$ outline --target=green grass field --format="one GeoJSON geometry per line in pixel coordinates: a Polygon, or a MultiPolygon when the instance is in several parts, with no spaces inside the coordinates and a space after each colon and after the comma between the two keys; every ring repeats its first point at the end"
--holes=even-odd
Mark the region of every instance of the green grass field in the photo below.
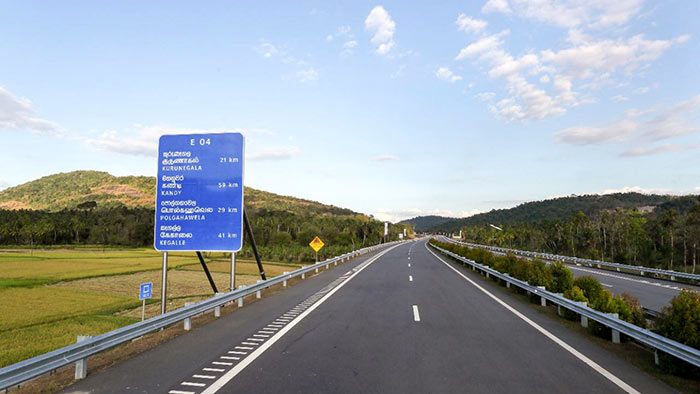
{"type": "MultiPolygon", "coordinates": [[[[74,343],[77,335],[98,335],[132,323],[139,320],[141,303],[138,299],[138,284],[151,281],[154,285],[153,298],[147,309],[148,317],[159,313],[160,282],[162,259],[161,253],[150,249],[103,249],[88,248],[30,250],[24,249],[0,250],[0,355],[0,368],[19,361],[74,343]]],[[[212,290],[194,253],[170,253],[169,258],[169,308],[182,306],[185,299],[195,299],[211,296],[212,290]]],[[[230,262],[221,254],[212,254],[207,260],[215,282],[221,291],[228,291],[230,262]]],[[[237,264],[237,285],[256,283],[258,270],[254,261],[238,259],[237,264]]],[[[300,265],[271,262],[263,262],[268,277],[297,269],[300,265]]]]}

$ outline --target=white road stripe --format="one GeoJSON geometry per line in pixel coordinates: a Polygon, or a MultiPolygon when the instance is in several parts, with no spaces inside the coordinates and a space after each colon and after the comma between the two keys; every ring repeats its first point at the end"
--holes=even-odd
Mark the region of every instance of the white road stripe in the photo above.
{"type": "Polygon", "coordinates": [[[252,350],[253,348],[254,347],[246,346],[235,346],[235,349],[246,350],[252,350]]]}
{"type": "Polygon", "coordinates": [[[244,355],[248,354],[247,352],[237,351],[228,351],[229,354],[235,354],[244,355]]]}
{"type": "Polygon", "coordinates": [[[183,382],[180,384],[186,386],[199,387],[203,387],[207,385],[203,383],[187,382],[183,382]]]}
{"type": "MultiPolygon", "coordinates": [[[[278,331],[280,329],[277,327],[271,327],[267,326],[269,327],[265,327],[265,331],[266,330],[278,331]]],[[[275,332],[270,332],[273,333],[275,332]]],[[[261,332],[263,332],[262,330],[261,332]]]]}
{"type": "Polygon", "coordinates": [[[340,284],[327,294],[317,303],[312,306],[304,312],[296,319],[287,325],[247,357],[226,373],[220,378],[214,382],[205,390],[200,394],[213,394],[217,392],[242,371],[251,363],[260,356],[270,347],[280,339],[295,326],[344,286],[363,270],[385,254],[400,245],[396,245],[385,250],[363,263],[362,268],[359,269],[344,282],[340,284]]]}
{"type": "Polygon", "coordinates": [[[226,356],[220,356],[220,359],[229,360],[240,360],[240,357],[226,356]]]}
{"type": "Polygon", "coordinates": [[[411,266],[411,264],[409,262],[408,265],[409,269],[411,266]]]}
{"type": "Polygon", "coordinates": [[[250,341],[264,342],[264,339],[256,338],[248,338],[245,340],[250,341]]]}
{"type": "Polygon", "coordinates": [[[620,379],[586,356],[533,321],[470,279],[452,266],[428,248],[427,243],[425,247],[432,255],[439,259],[442,263],[462,277],[495,301],[554,342],[599,373],[626,392],[632,394],[641,394],[635,389],[620,379]]]}
{"type": "Polygon", "coordinates": [[[274,334],[274,331],[266,331],[267,329],[265,330],[260,330],[259,333],[268,334],[274,334]]]}
{"type": "Polygon", "coordinates": [[[215,379],[216,377],[217,376],[209,375],[200,375],[196,374],[192,376],[195,378],[202,379],[215,379]]]}
{"type": "Polygon", "coordinates": [[[214,361],[216,362],[212,362],[212,364],[217,365],[221,365],[230,366],[234,364],[232,363],[226,362],[222,362],[214,361]]]}
{"type": "Polygon", "coordinates": [[[270,335],[260,334],[253,334],[254,337],[265,338],[269,338],[270,335]]]}
{"type": "Polygon", "coordinates": [[[413,311],[414,321],[418,322],[419,320],[420,322],[420,317],[418,307],[417,305],[413,305],[412,307],[413,311]]]}
{"type": "Polygon", "coordinates": [[[259,344],[259,343],[243,342],[241,342],[242,345],[251,346],[258,346],[259,344]]]}
{"type": "Polygon", "coordinates": [[[204,368],[201,370],[209,372],[224,372],[225,370],[226,369],[216,368],[204,368]]]}
{"type": "Polygon", "coordinates": [[[412,283],[413,279],[413,278],[410,274],[409,277],[409,281],[411,281],[412,283]]]}
{"type": "Polygon", "coordinates": [[[614,286],[607,284],[601,282],[601,285],[611,288],[614,286]]]}
{"type": "Polygon", "coordinates": [[[195,392],[189,391],[173,390],[171,390],[167,393],[172,394],[195,394],[195,392]]]}

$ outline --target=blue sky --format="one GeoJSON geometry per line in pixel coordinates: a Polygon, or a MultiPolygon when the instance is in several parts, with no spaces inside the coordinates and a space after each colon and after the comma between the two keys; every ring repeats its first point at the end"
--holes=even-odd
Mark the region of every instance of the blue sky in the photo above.
{"type": "Polygon", "coordinates": [[[168,133],[242,131],[247,137],[246,184],[255,188],[330,203],[391,220],[426,214],[463,216],[555,196],[630,190],[670,193],[700,193],[700,33],[696,19],[700,12],[700,1],[665,1],[486,0],[478,2],[292,2],[0,2],[0,134],[4,148],[0,157],[0,187],[10,187],[45,175],[81,169],[104,170],[116,175],[155,175],[157,137],[168,133]]]}

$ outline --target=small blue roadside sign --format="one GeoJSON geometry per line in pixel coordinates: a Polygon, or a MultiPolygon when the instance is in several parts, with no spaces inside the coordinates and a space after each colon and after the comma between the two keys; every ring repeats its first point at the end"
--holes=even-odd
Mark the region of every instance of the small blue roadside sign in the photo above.
{"type": "Polygon", "coordinates": [[[152,296],[152,282],[146,282],[148,283],[143,283],[140,285],[139,298],[141,300],[150,299],[152,296]]]}
{"type": "Polygon", "coordinates": [[[217,251],[238,252],[242,246],[243,215],[244,137],[239,133],[220,133],[214,134],[162,135],[159,143],[154,248],[159,251],[217,251]]]}

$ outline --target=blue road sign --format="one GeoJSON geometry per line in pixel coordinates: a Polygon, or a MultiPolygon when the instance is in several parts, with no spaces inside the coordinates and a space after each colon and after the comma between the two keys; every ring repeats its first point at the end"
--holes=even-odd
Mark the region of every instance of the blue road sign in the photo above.
{"type": "Polygon", "coordinates": [[[160,251],[238,251],[242,248],[243,211],[244,137],[239,133],[221,133],[217,134],[165,135],[160,137],[159,146],[154,248],[160,251]]]}
{"type": "Polygon", "coordinates": [[[139,298],[140,300],[149,299],[152,297],[152,282],[147,282],[149,283],[143,283],[140,285],[139,298]]]}

